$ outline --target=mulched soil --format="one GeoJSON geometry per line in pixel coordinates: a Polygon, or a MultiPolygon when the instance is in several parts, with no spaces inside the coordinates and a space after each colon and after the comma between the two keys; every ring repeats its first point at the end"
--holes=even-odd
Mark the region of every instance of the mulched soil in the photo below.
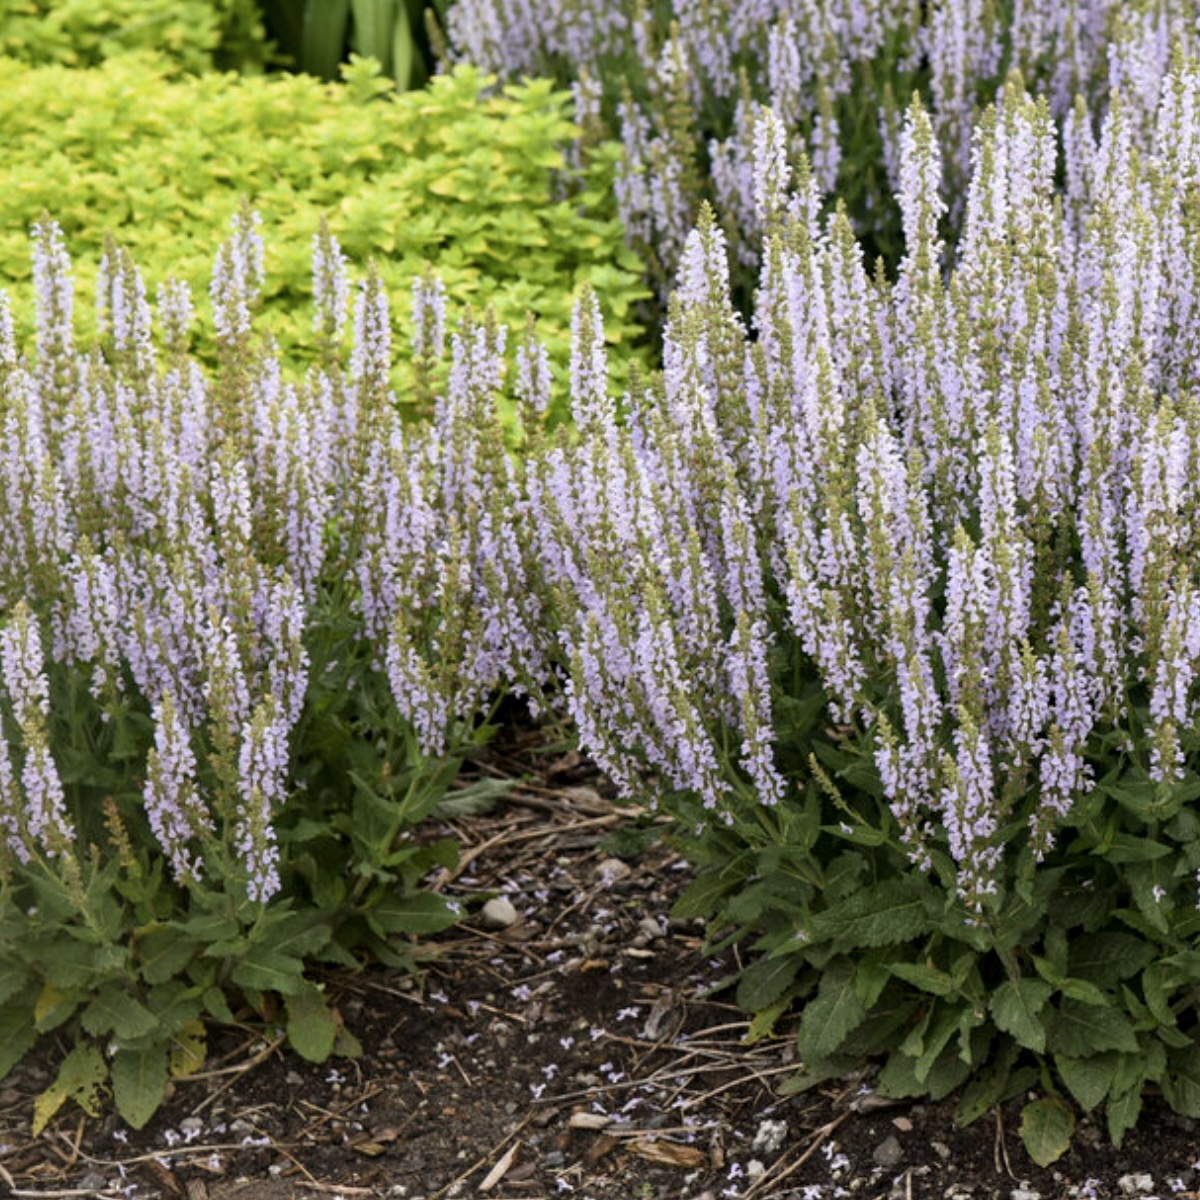
{"type": "Polygon", "coordinates": [[[689,877],[685,862],[661,844],[622,862],[604,840],[633,820],[629,809],[612,805],[602,779],[576,755],[539,757],[536,734],[525,729],[477,762],[479,773],[526,779],[494,811],[451,822],[464,851],[460,867],[435,882],[450,895],[506,895],[519,914],[512,927],[488,930],[477,916],[441,940],[420,981],[376,970],[328,976],[325,989],[365,1048],[362,1057],[314,1066],[285,1051],[273,1030],[249,1027],[215,1032],[205,1073],[176,1083],[168,1102],[145,1130],[129,1131],[115,1118],[66,1114],[36,1141],[29,1134],[33,1098],[50,1079],[49,1060],[29,1060],[0,1085],[0,1196],[212,1200],[288,1200],[326,1196],[440,1200],[480,1196],[495,1200],[816,1200],[820,1198],[991,1200],[1173,1196],[1200,1200],[1200,1123],[1177,1118],[1151,1098],[1142,1124],[1116,1153],[1098,1124],[1085,1118],[1073,1150],[1048,1172],[1033,1166],[1020,1145],[1016,1107],[994,1112],[966,1130],[954,1127],[952,1104],[889,1104],[871,1090],[871,1072],[789,1099],[774,1091],[796,1068],[790,1032],[746,1046],[747,1020],[716,986],[735,964],[704,957],[701,928],[669,918],[672,902],[689,877]]]}

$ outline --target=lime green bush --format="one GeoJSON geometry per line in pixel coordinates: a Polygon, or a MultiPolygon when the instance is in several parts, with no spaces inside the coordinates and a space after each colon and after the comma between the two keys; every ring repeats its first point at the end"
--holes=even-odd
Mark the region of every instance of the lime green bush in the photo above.
{"type": "MultiPolygon", "coordinates": [[[[170,82],[143,62],[112,60],[97,70],[33,69],[0,60],[0,128],[6,129],[6,154],[0,166],[0,286],[9,288],[17,313],[31,312],[28,230],[45,210],[62,226],[81,292],[93,289],[106,235],[111,233],[142,264],[150,294],[169,274],[188,283],[198,302],[207,292],[212,252],[244,199],[263,215],[267,286],[258,324],[295,363],[311,361],[310,255],[313,236],[324,216],[353,263],[375,259],[384,288],[397,299],[402,323],[413,278],[431,263],[458,306],[494,307],[499,320],[519,329],[532,312],[554,361],[566,363],[573,292],[588,282],[611,318],[610,341],[624,351],[612,357],[624,364],[641,333],[633,308],[644,293],[637,260],[623,242],[610,187],[615,149],[597,151],[584,179],[566,174],[560,146],[577,132],[564,116],[568,96],[539,81],[485,96],[486,76],[464,66],[420,92],[397,95],[370,60],[347,68],[345,85],[324,84],[308,77],[207,76],[170,82]],[[575,195],[558,200],[557,189],[575,189],[575,195]]],[[[200,304],[199,354],[212,362],[212,332],[206,304],[200,304]]],[[[95,332],[83,319],[81,336],[95,332]]],[[[403,398],[403,375],[394,380],[403,398]]]]}
{"type": "Polygon", "coordinates": [[[0,0],[0,54],[33,65],[58,64],[75,67],[97,66],[104,60],[134,51],[154,51],[164,56],[168,70],[198,73],[218,67],[260,67],[266,50],[263,23],[254,0],[82,0],[0,0]]]}

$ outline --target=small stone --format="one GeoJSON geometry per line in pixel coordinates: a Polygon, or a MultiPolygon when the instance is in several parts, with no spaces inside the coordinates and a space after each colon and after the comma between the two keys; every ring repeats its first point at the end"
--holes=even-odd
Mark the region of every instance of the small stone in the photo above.
{"type": "Polygon", "coordinates": [[[901,1162],[904,1156],[904,1151],[895,1135],[890,1135],[872,1151],[873,1161],[884,1168],[893,1168],[901,1162]]]}
{"type": "Polygon", "coordinates": [[[565,1156],[563,1152],[555,1150],[548,1153],[543,1157],[543,1163],[545,1167],[551,1169],[561,1167],[565,1164],[565,1156]]]}
{"type": "Polygon", "coordinates": [[[481,911],[481,920],[485,928],[496,930],[508,928],[516,924],[519,919],[519,915],[513,904],[505,897],[494,897],[485,903],[481,911]]]}
{"type": "Polygon", "coordinates": [[[892,1119],[892,1123],[895,1128],[901,1132],[907,1133],[912,1131],[913,1127],[913,1122],[907,1117],[903,1116],[899,1116],[892,1119]]]}
{"type": "Polygon", "coordinates": [[[649,941],[655,940],[662,937],[662,930],[657,920],[649,916],[645,916],[639,921],[637,927],[639,934],[649,941]]]}
{"type": "Polygon", "coordinates": [[[107,1189],[108,1181],[104,1175],[97,1172],[89,1172],[78,1181],[78,1188],[82,1191],[86,1192],[103,1190],[107,1189]]]}
{"type": "Polygon", "coordinates": [[[1041,1200],[1041,1195],[1039,1191],[1026,1187],[1023,1183],[1010,1191],[1010,1200],[1041,1200]]]}
{"type": "Polygon", "coordinates": [[[765,1165],[760,1161],[756,1159],[752,1159],[747,1163],[746,1170],[746,1174],[749,1179],[757,1179],[764,1175],[766,1170],[765,1165]]]}
{"type": "Polygon", "coordinates": [[[938,1141],[931,1141],[930,1146],[938,1156],[944,1160],[949,1160],[952,1154],[951,1150],[945,1143],[938,1141]]]}
{"type": "Polygon", "coordinates": [[[1133,1196],[1140,1193],[1147,1194],[1154,1190],[1154,1184],[1153,1177],[1147,1172],[1128,1174],[1119,1178],[1117,1186],[1123,1196],[1133,1196]]]}
{"type": "Polygon", "coordinates": [[[631,868],[620,859],[613,857],[602,861],[596,868],[596,874],[603,883],[610,884],[628,877],[631,873],[631,868]]]}

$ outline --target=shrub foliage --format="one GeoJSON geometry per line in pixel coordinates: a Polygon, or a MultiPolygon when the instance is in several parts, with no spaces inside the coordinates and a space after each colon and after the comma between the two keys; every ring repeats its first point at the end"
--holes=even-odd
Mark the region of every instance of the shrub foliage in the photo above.
{"type": "MultiPolygon", "coordinates": [[[[207,286],[212,248],[244,199],[265,215],[269,258],[259,320],[285,354],[302,357],[310,352],[309,246],[322,216],[357,264],[374,258],[384,287],[407,303],[412,279],[432,260],[458,304],[494,308],[501,320],[518,328],[532,311],[555,361],[566,362],[573,290],[587,281],[614,315],[608,336],[625,350],[642,336],[633,308],[644,293],[638,259],[624,246],[610,191],[614,148],[597,152],[585,176],[566,171],[561,145],[576,136],[564,113],[568,98],[541,81],[484,94],[485,77],[467,67],[437,79],[427,91],[398,95],[367,61],[349,69],[347,86],[322,84],[308,77],[246,78],[213,75],[169,83],[140,63],[112,62],[99,71],[31,70],[0,60],[0,119],[9,137],[0,177],[0,284],[9,281],[17,311],[27,318],[30,274],[25,233],[46,209],[59,221],[83,289],[93,289],[107,234],[115,235],[145,269],[151,293],[170,273],[201,295],[207,286]],[[159,263],[156,246],[172,245],[172,261],[159,263]]],[[[212,331],[205,320],[199,331],[198,351],[213,362],[212,331]]],[[[407,396],[412,375],[400,371],[395,382],[407,396]]]]}

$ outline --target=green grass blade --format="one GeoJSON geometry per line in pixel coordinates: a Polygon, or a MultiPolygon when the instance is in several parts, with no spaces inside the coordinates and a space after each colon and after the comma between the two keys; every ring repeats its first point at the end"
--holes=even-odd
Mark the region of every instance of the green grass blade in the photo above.
{"type": "Polygon", "coordinates": [[[351,0],[355,30],[356,51],[361,55],[377,58],[385,74],[390,74],[392,67],[393,31],[396,24],[396,0],[351,0]]]}
{"type": "Polygon", "coordinates": [[[345,51],[351,0],[308,0],[304,14],[304,31],[300,62],[300,70],[324,79],[335,79],[345,51]]]}

